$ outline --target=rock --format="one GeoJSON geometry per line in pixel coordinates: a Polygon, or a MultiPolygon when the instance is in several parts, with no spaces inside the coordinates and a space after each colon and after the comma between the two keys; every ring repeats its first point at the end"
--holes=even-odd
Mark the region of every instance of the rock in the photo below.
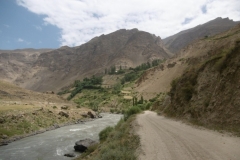
{"type": "Polygon", "coordinates": [[[2,142],[1,141],[0,146],[8,145],[8,143],[6,142],[2,142]]]}
{"type": "Polygon", "coordinates": [[[64,155],[64,156],[69,157],[73,157],[77,156],[73,153],[67,153],[65,154],[64,155]]]}
{"type": "Polygon", "coordinates": [[[90,118],[96,118],[96,113],[92,111],[88,111],[87,115],[88,114],[89,117],[90,115],[90,118]]]}
{"type": "Polygon", "coordinates": [[[60,108],[66,110],[69,108],[69,107],[65,105],[60,108]]]}
{"type": "Polygon", "coordinates": [[[7,139],[9,137],[6,135],[2,135],[3,140],[4,139],[7,139]]]}
{"type": "Polygon", "coordinates": [[[89,117],[88,116],[88,114],[84,112],[84,113],[81,114],[81,116],[83,116],[85,118],[89,117]]]}
{"type": "Polygon", "coordinates": [[[0,118],[0,123],[4,123],[5,121],[5,119],[4,118],[0,118]]]}
{"type": "Polygon", "coordinates": [[[68,113],[64,112],[65,111],[61,111],[60,110],[59,115],[64,116],[67,118],[69,117],[68,113]]]}
{"type": "Polygon", "coordinates": [[[54,91],[47,91],[44,93],[49,94],[54,94],[54,91]]]}
{"type": "Polygon", "coordinates": [[[80,140],[76,142],[74,147],[75,151],[83,152],[89,147],[93,145],[97,144],[97,142],[90,139],[83,139],[85,140],[80,140]]]}
{"type": "Polygon", "coordinates": [[[53,126],[56,130],[56,128],[60,128],[61,127],[57,124],[54,124],[53,126]]]}
{"type": "Polygon", "coordinates": [[[32,112],[33,115],[37,115],[37,113],[36,112],[32,112]]]}
{"type": "Polygon", "coordinates": [[[100,115],[98,115],[98,118],[102,118],[102,116],[100,115]]]}

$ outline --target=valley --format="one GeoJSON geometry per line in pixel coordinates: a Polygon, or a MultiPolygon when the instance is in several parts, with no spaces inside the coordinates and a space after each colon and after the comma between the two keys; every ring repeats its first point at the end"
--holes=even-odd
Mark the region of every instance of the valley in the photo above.
{"type": "MultiPolygon", "coordinates": [[[[122,29],[109,34],[96,37],[82,45],[74,47],[63,46],[57,49],[28,49],[8,51],[0,49],[0,144],[4,145],[17,140],[68,125],[94,120],[99,121],[102,113],[111,113],[111,116],[122,117],[118,124],[108,130],[102,130],[105,136],[99,143],[97,147],[82,155],[81,159],[113,159],[119,156],[123,159],[177,159],[181,154],[183,159],[219,159],[237,159],[239,149],[237,148],[224,152],[221,148],[229,148],[233,145],[239,146],[240,124],[240,56],[240,24],[228,19],[217,18],[209,22],[181,32],[162,40],[159,36],[135,29],[128,30],[122,29]],[[192,126],[201,126],[224,134],[223,141],[220,135],[192,128],[192,126]],[[205,150],[204,145],[213,150],[217,150],[215,155],[205,150]],[[216,137],[217,143],[207,143],[212,137],[216,137]],[[183,124],[167,119],[169,118],[188,123],[188,125],[183,124]],[[186,128],[188,133],[182,132],[182,128],[186,128]],[[199,143],[198,138],[202,139],[205,143],[199,143]],[[207,138],[201,136],[200,133],[208,135],[207,138]],[[229,133],[234,137],[224,137],[229,133]],[[236,143],[232,143],[232,139],[236,139],[236,143]],[[159,139],[155,145],[154,139],[159,139]],[[191,137],[194,133],[197,137],[191,137]],[[193,140],[188,140],[189,136],[193,140]],[[155,113],[146,110],[154,111],[155,113]]],[[[95,141],[98,134],[100,130],[95,135],[95,141]]]]}

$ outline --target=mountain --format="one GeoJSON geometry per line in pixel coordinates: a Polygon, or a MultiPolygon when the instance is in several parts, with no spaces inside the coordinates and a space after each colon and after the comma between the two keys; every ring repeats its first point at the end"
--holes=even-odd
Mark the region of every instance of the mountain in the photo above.
{"type": "Polygon", "coordinates": [[[240,114],[240,62],[240,25],[237,27],[223,34],[201,41],[204,45],[206,49],[203,50],[201,56],[195,57],[188,60],[190,65],[183,75],[174,81],[170,92],[171,100],[171,104],[165,109],[168,114],[179,117],[183,117],[195,121],[200,124],[214,128],[229,130],[240,135],[240,120],[239,122],[240,114]]]}
{"type": "Polygon", "coordinates": [[[240,89],[240,39],[240,23],[237,26],[223,33],[194,42],[187,46],[171,59],[167,60],[165,64],[149,70],[137,81],[135,90],[145,97],[154,94],[160,98],[153,107],[166,115],[181,118],[183,118],[195,123],[212,128],[230,131],[240,135],[240,123],[239,119],[240,115],[240,89]],[[163,94],[163,92],[167,93],[169,94],[163,94]]]}
{"type": "Polygon", "coordinates": [[[34,63],[38,58],[39,55],[44,52],[50,51],[53,49],[19,49],[15,50],[0,50],[0,74],[1,80],[4,80],[12,83],[16,83],[16,84],[20,83],[19,77],[32,77],[28,75],[31,74],[31,68],[34,63]]]}
{"type": "Polygon", "coordinates": [[[235,22],[231,20],[228,18],[219,18],[221,17],[217,18],[204,24],[196,26],[196,27],[186,30],[180,32],[167,38],[163,39],[163,41],[166,46],[172,53],[176,53],[180,51],[181,49],[185,47],[189,44],[196,40],[206,37],[215,35],[222,32],[226,31],[235,26],[240,22],[235,22]]]}
{"type": "Polygon", "coordinates": [[[71,48],[72,47],[65,46],[55,50],[48,50],[43,53],[39,51],[35,50],[31,53],[24,51],[20,52],[14,51],[0,51],[0,60],[2,64],[0,72],[1,78],[8,81],[13,82],[25,88],[37,91],[47,91],[52,90],[57,91],[61,88],[70,84],[75,80],[94,75],[104,74],[105,69],[110,69],[111,66],[116,66],[117,69],[124,68],[134,67],[143,63],[157,59],[167,59],[172,55],[164,46],[161,38],[149,33],[135,29],[129,30],[122,29],[107,35],[103,35],[94,38],[88,42],[80,46],[71,48]]]}

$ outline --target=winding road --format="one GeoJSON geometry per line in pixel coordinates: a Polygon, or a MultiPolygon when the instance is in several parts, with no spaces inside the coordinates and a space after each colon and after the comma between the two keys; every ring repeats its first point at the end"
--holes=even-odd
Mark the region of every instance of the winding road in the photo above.
{"type": "Polygon", "coordinates": [[[173,120],[160,116],[153,112],[149,111],[145,111],[145,113],[137,116],[137,120],[138,125],[137,134],[139,134],[141,143],[139,159],[142,160],[240,160],[240,138],[227,135],[205,129],[201,129],[173,120]]]}

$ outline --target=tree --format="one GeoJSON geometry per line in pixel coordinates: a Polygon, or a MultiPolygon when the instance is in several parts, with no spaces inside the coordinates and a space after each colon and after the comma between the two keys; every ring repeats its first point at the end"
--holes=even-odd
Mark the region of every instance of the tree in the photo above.
{"type": "Polygon", "coordinates": [[[108,74],[108,71],[106,67],[105,72],[105,74],[108,74]]]}
{"type": "Polygon", "coordinates": [[[115,66],[111,66],[110,71],[109,75],[110,74],[115,74],[116,68],[115,66]]]}
{"type": "Polygon", "coordinates": [[[143,104],[144,98],[143,100],[143,96],[141,96],[141,98],[138,103],[139,104],[143,104]]]}

